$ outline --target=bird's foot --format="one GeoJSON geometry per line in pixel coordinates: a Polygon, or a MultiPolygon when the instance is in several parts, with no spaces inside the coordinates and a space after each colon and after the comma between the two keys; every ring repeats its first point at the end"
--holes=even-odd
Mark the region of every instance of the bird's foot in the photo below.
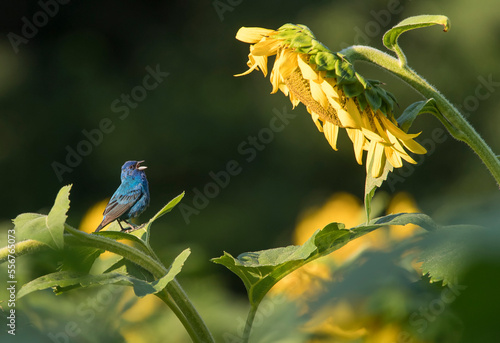
{"type": "Polygon", "coordinates": [[[127,222],[130,226],[131,227],[122,228],[121,232],[128,233],[132,232],[133,231],[138,230],[144,227],[145,225],[145,223],[140,225],[135,225],[127,222]]]}

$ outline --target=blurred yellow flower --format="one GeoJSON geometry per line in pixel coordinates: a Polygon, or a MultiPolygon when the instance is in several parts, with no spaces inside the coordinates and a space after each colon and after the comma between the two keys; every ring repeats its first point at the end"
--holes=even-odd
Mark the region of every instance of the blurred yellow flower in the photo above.
{"type": "MultiPolygon", "coordinates": [[[[302,217],[295,230],[294,237],[294,244],[303,244],[316,230],[324,227],[330,223],[335,222],[343,223],[346,228],[351,228],[364,222],[365,218],[365,212],[361,201],[356,197],[348,193],[340,192],[331,196],[321,208],[310,210],[302,217]]],[[[349,243],[328,256],[339,265],[348,260],[356,257],[365,250],[369,248],[376,247],[380,249],[386,247],[388,242],[387,233],[383,230],[379,229],[365,235],[349,243]]]]}
{"type": "Polygon", "coordinates": [[[157,297],[153,295],[148,295],[142,298],[138,298],[134,293],[132,289],[127,287],[120,301],[119,308],[123,308],[127,306],[130,306],[122,315],[121,318],[127,322],[127,325],[121,325],[121,332],[126,342],[132,342],[143,343],[150,342],[151,338],[150,335],[144,333],[144,325],[140,323],[145,323],[147,319],[154,315],[158,309],[162,309],[165,304],[157,297]],[[133,301],[133,305],[128,305],[133,301]]]}
{"type": "MultiPolygon", "coordinates": [[[[302,315],[309,311],[308,303],[320,297],[327,289],[327,282],[335,279],[335,272],[336,268],[354,259],[367,249],[384,249],[401,240],[419,233],[420,227],[407,225],[378,229],[352,241],[328,256],[305,265],[276,284],[271,291],[271,295],[282,294],[298,304],[302,315]]],[[[375,343],[397,342],[400,334],[403,330],[398,323],[386,323],[382,325],[379,318],[374,314],[366,313],[365,303],[367,299],[361,298],[355,305],[347,301],[340,300],[327,304],[311,315],[311,319],[304,325],[303,330],[312,334],[313,338],[308,343],[333,342],[348,342],[359,341],[375,343]]],[[[343,222],[348,229],[360,224],[365,220],[363,207],[361,201],[356,197],[348,193],[341,192],[333,195],[327,200],[323,206],[309,210],[300,217],[294,235],[294,244],[302,244],[318,229],[322,228],[332,222],[343,222]]],[[[387,209],[387,213],[418,212],[418,207],[409,193],[397,193],[391,200],[387,209]]],[[[414,265],[417,271],[419,266],[414,265]]]]}
{"type": "Polygon", "coordinates": [[[371,82],[355,72],[351,64],[342,55],[331,52],[315,39],[311,31],[303,25],[286,24],[277,30],[241,27],[235,39],[251,44],[247,71],[234,76],[241,76],[260,69],[266,77],[268,56],[277,55],[270,77],[273,94],[279,90],[289,97],[294,107],[301,102],[305,105],[319,131],[323,133],[333,149],[337,151],[337,140],[339,128],[345,128],[353,144],[356,161],[362,165],[363,152],[367,150],[366,169],[374,177],[381,176],[386,160],[396,169],[402,166],[402,159],[412,163],[416,163],[409,155],[405,149],[418,154],[426,154],[426,149],[412,139],[419,134],[408,134],[399,128],[392,114],[392,106],[394,102],[392,95],[379,87],[377,82],[371,82]]]}
{"type": "Polygon", "coordinates": [[[127,287],[121,302],[123,306],[131,301],[134,301],[134,304],[127,309],[122,315],[122,319],[126,320],[127,322],[134,323],[139,323],[143,322],[153,315],[158,308],[163,308],[164,304],[163,301],[156,296],[151,294],[141,298],[135,296],[133,289],[129,287],[127,287]]]}
{"type": "Polygon", "coordinates": [[[90,233],[94,232],[97,227],[101,222],[105,208],[109,201],[109,198],[101,201],[92,206],[85,214],[79,225],[79,230],[90,233]]]}
{"type": "MultiPolygon", "coordinates": [[[[79,230],[89,233],[95,232],[94,231],[102,221],[103,213],[109,201],[109,198],[101,201],[92,206],[85,214],[81,221],[79,226],[79,230]]],[[[100,255],[100,258],[108,258],[116,254],[106,251],[100,255]]],[[[128,245],[132,245],[131,241],[127,240],[121,240],[120,242],[128,245]]]]}
{"type": "Polygon", "coordinates": [[[300,312],[305,313],[308,311],[308,302],[314,299],[321,294],[325,290],[324,285],[324,281],[331,280],[332,276],[330,267],[324,263],[319,261],[312,261],[287,276],[274,285],[270,292],[271,295],[276,295],[278,294],[285,295],[289,300],[297,302],[300,306],[300,312]]]}
{"type": "Polygon", "coordinates": [[[315,343],[332,341],[339,342],[349,342],[366,336],[368,332],[363,322],[359,320],[359,316],[351,305],[346,301],[341,300],[334,306],[325,306],[317,312],[314,315],[303,327],[304,331],[323,338],[314,339],[307,341],[310,343],[315,343]],[[335,341],[331,339],[335,337],[335,341]]]}
{"type": "MultiPolygon", "coordinates": [[[[387,210],[387,214],[400,213],[416,213],[421,212],[412,196],[408,193],[404,192],[400,192],[395,195],[392,199],[388,206],[387,210]]],[[[399,241],[411,236],[419,232],[423,232],[425,231],[415,224],[409,224],[404,226],[394,225],[390,226],[390,235],[394,240],[399,241]]]]}
{"type": "Polygon", "coordinates": [[[294,244],[304,244],[316,230],[334,222],[344,223],[348,228],[358,225],[364,221],[364,213],[361,202],[357,197],[345,192],[340,192],[334,194],[326,201],[324,205],[319,208],[309,209],[300,217],[294,233],[294,244]]]}

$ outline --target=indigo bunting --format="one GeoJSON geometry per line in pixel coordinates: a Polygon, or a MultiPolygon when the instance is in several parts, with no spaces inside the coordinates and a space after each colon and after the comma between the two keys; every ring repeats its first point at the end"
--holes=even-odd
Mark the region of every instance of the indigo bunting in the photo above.
{"type": "Polygon", "coordinates": [[[145,161],[126,161],[121,169],[121,184],[115,192],[106,207],[103,213],[103,219],[101,223],[94,232],[100,231],[103,227],[115,220],[117,220],[122,230],[125,231],[119,221],[123,221],[132,226],[127,220],[139,216],[146,208],[149,204],[150,198],[148,183],[144,170],[148,167],[139,165],[145,161]]]}

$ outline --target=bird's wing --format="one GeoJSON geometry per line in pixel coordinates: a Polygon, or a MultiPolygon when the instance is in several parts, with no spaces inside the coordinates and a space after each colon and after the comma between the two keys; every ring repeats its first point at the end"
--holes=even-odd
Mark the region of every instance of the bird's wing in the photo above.
{"type": "Polygon", "coordinates": [[[131,208],[137,201],[141,195],[142,191],[140,184],[132,188],[124,187],[120,186],[114,194],[105,209],[103,214],[106,218],[106,222],[110,222],[118,218],[131,208]]]}

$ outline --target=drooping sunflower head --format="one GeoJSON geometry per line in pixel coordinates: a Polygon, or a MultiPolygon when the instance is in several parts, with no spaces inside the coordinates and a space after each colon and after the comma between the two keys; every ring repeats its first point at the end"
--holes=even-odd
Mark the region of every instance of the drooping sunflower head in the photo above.
{"type": "Polygon", "coordinates": [[[366,79],[356,72],[351,62],[343,55],[329,51],[322,43],[317,40],[309,29],[303,25],[286,24],[277,30],[241,27],[236,36],[238,40],[251,44],[247,71],[234,76],[246,75],[254,70],[261,70],[267,76],[268,57],[276,55],[270,78],[273,94],[279,90],[289,97],[294,108],[300,102],[305,105],[319,131],[323,133],[333,149],[337,151],[337,140],[339,128],[345,128],[353,144],[357,163],[362,164],[363,152],[367,151],[366,165],[367,171],[374,177],[381,176],[387,160],[392,167],[398,168],[402,166],[402,160],[415,163],[406,150],[419,154],[425,154],[427,150],[413,140],[419,134],[407,134],[398,125],[393,115],[393,108],[396,101],[393,95],[382,88],[380,82],[366,79]]]}

